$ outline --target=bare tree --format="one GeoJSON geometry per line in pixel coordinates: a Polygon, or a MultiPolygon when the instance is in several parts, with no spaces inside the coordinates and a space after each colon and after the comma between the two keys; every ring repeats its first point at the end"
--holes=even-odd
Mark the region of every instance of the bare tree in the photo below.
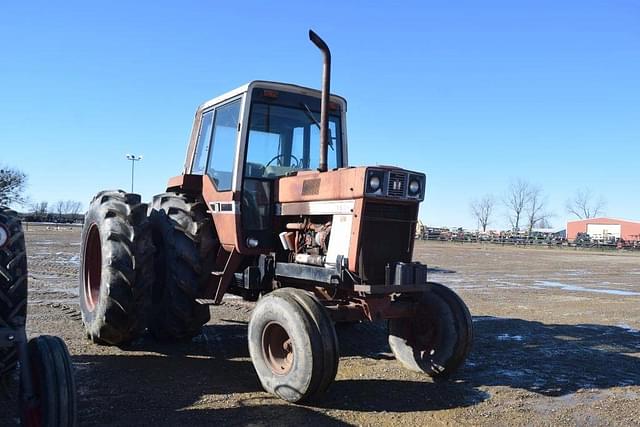
{"type": "Polygon", "coordinates": [[[540,187],[529,186],[528,202],[526,207],[526,211],[528,223],[528,231],[531,235],[532,230],[536,225],[540,225],[542,223],[546,224],[552,215],[545,210],[546,201],[540,187]]]}
{"type": "Polygon", "coordinates": [[[504,200],[504,203],[508,211],[508,218],[512,228],[517,231],[519,230],[521,221],[526,207],[529,205],[531,196],[531,185],[526,180],[520,179],[510,181],[510,183],[504,200]]]}
{"type": "Polygon", "coordinates": [[[567,212],[576,216],[581,219],[594,218],[603,214],[603,210],[606,204],[606,202],[602,196],[596,198],[592,191],[588,188],[579,189],[573,197],[567,200],[566,205],[567,212]]]}
{"type": "Polygon", "coordinates": [[[64,210],[65,214],[75,217],[77,215],[78,215],[82,208],[82,203],[78,201],[68,200],[65,203],[64,210]]]}
{"type": "Polygon", "coordinates": [[[82,208],[82,203],[78,201],[68,200],[65,201],[61,200],[55,203],[55,211],[58,215],[58,219],[61,221],[66,218],[73,220],[75,216],[79,214],[79,213],[82,208]]]}
{"type": "Polygon", "coordinates": [[[10,168],[0,168],[0,205],[23,204],[25,201],[24,191],[26,186],[27,178],[26,174],[19,170],[10,168]]]}
{"type": "Polygon", "coordinates": [[[65,202],[61,200],[56,202],[55,207],[54,209],[58,216],[58,220],[61,220],[63,217],[64,212],[65,214],[65,202]]]}
{"type": "Polygon", "coordinates": [[[474,217],[475,217],[482,228],[482,231],[485,232],[488,225],[495,206],[495,198],[491,195],[485,195],[484,197],[478,200],[473,200],[470,205],[471,211],[474,217]]]}
{"type": "Polygon", "coordinates": [[[42,202],[37,202],[33,204],[31,209],[33,212],[34,217],[38,218],[40,220],[44,219],[46,216],[48,212],[48,202],[46,201],[40,201],[42,202]]]}

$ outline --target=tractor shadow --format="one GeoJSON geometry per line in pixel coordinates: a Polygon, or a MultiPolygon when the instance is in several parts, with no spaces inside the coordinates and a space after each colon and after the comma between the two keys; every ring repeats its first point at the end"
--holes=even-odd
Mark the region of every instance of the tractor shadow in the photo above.
{"type": "MultiPolygon", "coordinates": [[[[584,389],[599,389],[640,384],[640,331],[616,326],[589,324],[568,325],[558,324],[545,324],[541,322],[518,319],[476,316],[474,320],[474,341],[471,353],[465,364],[454,376],[455,381],[444,384],[424,384],[425,389],[445,387],[450,391],[458,388],[462,391],[484,386],[505,386],[522,389],[548,396],[562,396],[584,389]]],[[[363,355],[375,359],[392,359],[387,342],[386,323],[339,325],[337,329],[343,356],[363,355]]],[[[377,386],[370,381],[365,386],[372,390],[377,386]]],[[[381,388],[380,392],[394,396],[393,389],[385,392],[381,388]]],[[[335,387],[346,386],[342,380],[335,387]]]]}
{"type": "Polygon", "coordinates": [[[196,425],[209,426],[213,425],[266,427],[275,425],[297,427],[303,425],[340,427],[353,425],[313,409],[284,403],[269,404],[259,403],[251,405],[246,405],[241,402],[239,406],[230,408],[202,410],[188,410],[189,414],[183,414],[161,421],[160,425],[196,425]]]}
{"type": "Polygon", "coordinates": [[[257,392],[262,390],[250,361],[244,358],[246,352],[246,325],[229,324],[204,327],[202,333],[193,339],[179,342],[159,342],[146,335],[120,351],[99,347],[90,354],[73,355],[73,361],[78,391],[78,413],[80,425],[103,425],[107,419],[113,425],[127,425],[154,424],[165,425],[206,424],[205,418],[200,415],[206,411],[208,419],[215,419],[225,410],[197,410],[199,406],[206,408],[208,403],[217,408],[234,393],[257,392]],[[224,337],[224,344],[218,342],[218,336],[224,337]],[[211,396],[211,402],[205,401],[211,396]]]}
{"type": "Polygon", "coordinates": [[[296,426],[306,423],[313,425],[344,426],[348,424],[312,408],[288,404],[263,392],[250,362],[189,355],[169,355],[100,355],[73,356],[78,394],[78,425],[160,425],[240,425],[271,426],[277,419],[277,425],[296,426]],[[248,397],[239,393],[254,393],[248,397]]]}
{"type": "Polygon", "coordinates": [[[322,408],[346,410],[361,412],[383,412],[400,413],[422,411],[432,411],[453,408],[468,407],[486,400],[490,397],[489,393],[475,388],[469,384],[462,381],[456,381],[445,383],[434,383],[430,381],[395,380],[391,379],[370,379],[354,380],[337,380],[331,387],[325,397],[314,405],[322,408]]]}
{"type": "Polygon", "coordinates": [[[211,425],[215,424],[269,426],[276,420],[278,425],[297,426],[306,423],[313,425],[344,426],[350,425],[312,408],[288,404],[264,392],[249,359],[246,322],[227,320],[222,324],[204,326],[201,334],[191,340],[176,342],[159,342],[147,335],[115,354],[90,354],[73,356],[78,395],[78,425],[211,425]]]}
{"type": "Polygon", "coordinates": [[[204,326],[201,334],[190,340],[171,342],[156,341],[148,334],[119,350],[92,345],[93,353],[72,356],[78,392],[78,419],[80,425],[213,425],[217,422],[227,425],[241,425],[270,426],[277,420],[277,425],[294,426],[309,423],[313,425],[346,426],[350,425],[314,408],[288,404],[264,392],[250,361],[247,345],[247,322],[242,320],[218,319],[217,324],[204,326]]]}
{"type": "MultiPolygon", "coordinates": [[[[280,426],[307,423],[327,425],[347,425],[327,414],[325,410],[380,411],[401,413],[471,406],[491,397],[480,388],[488,386],[504,386],[526,390],[547,396],[563,396],[581,389],[599,389],[640,384],[640,360],[632,355],[640,352],[640,333],[620,327],[593,324],[557,325],[525,320],[481,316],[474,318],[475,335],[473,351],[466,363],[449,382],[435,383],[420,374],[402,373],[404,380],[396,379],[403,369],[393,361],[370,369],[383,369],[390,378],[353,378],[337,380],[323,397],[307,406],[287,404],[263,392],[248,356],[246,324],[242,321],[226,321],[222,324],[205,326],[201,335],[188,342],[166,344],[158,343],[147,337],[134,343],[127,351],[116,354],[93,353],[73,356],[79,395],[79,417],[82,425],[104,424],[107,419],[118,425],[157,424],[162,425],[211,424],[218,420],[233,424],[271,425],[275,419],[280,426]],[[118,408],[118,418],[114,418],[114,408],[118,408]]],[[[385,323],[341,325],[337,328],[342,357],[358,356],[370,359],[390,359],[385,323]]]]}

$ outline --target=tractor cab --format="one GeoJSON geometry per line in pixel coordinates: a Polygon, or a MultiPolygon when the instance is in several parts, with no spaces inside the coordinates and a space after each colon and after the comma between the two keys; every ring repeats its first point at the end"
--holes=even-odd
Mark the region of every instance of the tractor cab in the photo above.
{"type": "MultiPolygon", "coordinates": [[[[295,176],[306,171],[317,171],[320,167],[321,139],[321,91],[294,85],[263,81],[254,81],[204,104],[198,108],[184,171],[186,175],[201,176],[206,201],[214,214],[237,214],[232,217],[213,215],[221,242],[242,252],[270,249],[275,243],[271,227],[277,182],[280,177],[295,176]]],[[[329,170],[347,167],[347,147],[345,126],[347,102],[344,98],[332,94],[329,104],[327,150],[326,163],[329,170]]]]}

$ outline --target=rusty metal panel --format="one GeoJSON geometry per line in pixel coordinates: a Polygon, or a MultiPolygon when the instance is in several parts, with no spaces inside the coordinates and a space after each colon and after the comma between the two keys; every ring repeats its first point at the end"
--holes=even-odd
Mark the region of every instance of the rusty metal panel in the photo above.
{"type": "MultiPolygon", "coordinates": [[[[235,214],[230,215],[228,214],[212,213],[212,216],[219,241],[225,247],[235,248],[237,239],[237,225],[239,222],[239,215],[235,214]]],[[[203,199],[209,208],[211,203],[233,203],[233,191],[225,191],[221,192],[217,191],[210,177],[204,175],[200,178],[202,179],[203,199]]]]}
{"type": "Polygon", "coordinates": [[[310,201],[317,200],[333,200],[356,199],[364,196],[364,183],[366,170],[365,166],[356,168],[345,168],[326,172],[310,171],[301,172],[294,176],[280,178],[277,182],[275,188],[275,193],[276,201],[281,203],[288,202],[310,201]],[[316,191],[310,191],[308,188],[311,184],[307,184],[307,190],[305,192],[305,181],[315,181],[313,185],[318,187],[316,191]]]}
{"type": "Polygon", "coordinates": [[[355,200],[318,201],[282,203],[276,206],[276,215],[282,216],[295,215],[323,215],[346,214],[352,214],[355,204],[355,200]]]}
{"type": "Polygon", "coordinates": [[[303,182],[302,190],[301,194],[304,196],[318,195],[320,191],[321,178],[315,178],[313,179],[305,179],[303,182]]]}

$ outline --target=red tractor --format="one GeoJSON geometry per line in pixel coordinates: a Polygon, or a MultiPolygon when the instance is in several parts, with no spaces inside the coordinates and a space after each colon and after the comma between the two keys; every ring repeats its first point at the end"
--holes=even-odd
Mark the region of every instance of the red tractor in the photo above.
{"type": "Polygon", "coordinates": [[[351,167],[348,163],[345,98],[330,94],[330,52],[324,41],[310,30],[310,39],[324,54],[322,91],[283,83],[254,81],[205,103],[197,109],[183,173],[170,179],[165,192],[155,197],[148,207],[138,195],[109,190],[96,195],[88,210],[83,231],[80,288],[81,307],[87,334],[96,342],[118,345],[128,342],[146,329],[159,339],[179,339],[195,336],[209,319],[209,305],[219,305],[227,292],[257,301],[249,323],[248,337],[251,359],[264,389],[286,400],[296,402],[311,399],[323,393],[335,378],[339,355],[334,323],[389,319],[389,343],[397,359],[408,368],[436,377],[448,377],[465,359],[472,343],[472,320],[463,301],[447,287],[427,281],[427,267],[411,261],[419,204],[425,197],[426,175],[392,166],[351,167]]]}

